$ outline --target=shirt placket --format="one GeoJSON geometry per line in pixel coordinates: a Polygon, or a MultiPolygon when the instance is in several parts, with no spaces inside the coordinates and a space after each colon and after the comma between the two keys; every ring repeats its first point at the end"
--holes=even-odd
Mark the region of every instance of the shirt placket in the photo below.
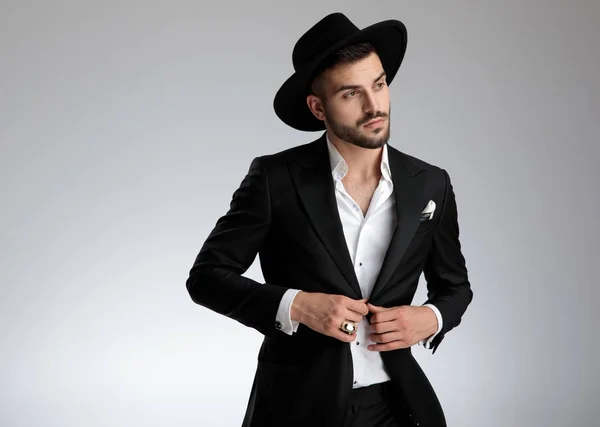
{"type": "MultiPolygon", "coordinates": [[[[349,194],[341,181],[347,170],[342,164],[341,170],[336,171],[335,180],[336,188],[344,197],[349,206],[358,227],[354,255],[352,260],[356,276],[362,291],[363,296],[369,296],[367,290],[363,287],[367,280],[365,276],[368,266],[364,265],[363,258],[363,247],[361,238],[368,222],[386,200],[388,195],[387,181],[382,177],[374,193],[368,209],[366,215],[363,216],[360,207],[349,194]]],[[[366,371],[365,358],[361,353],[361,347],[368,345],[369,323],[366,317],[363,317],[359,325],[356,339],[351,344],[351,351],[353,356],[354,370],[354,384],[363,384],[366,371]]]]}

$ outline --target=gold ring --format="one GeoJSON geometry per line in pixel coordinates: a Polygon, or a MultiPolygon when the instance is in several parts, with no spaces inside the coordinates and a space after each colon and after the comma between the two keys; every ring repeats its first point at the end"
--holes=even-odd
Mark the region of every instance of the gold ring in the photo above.
{"type": "Polygon", "coordinates": [[[340,327],[340,329],[344,332],[348,334],[352,334],[356,332],[358,328],[357,324],[356,323],[346,320],[345,320],[340,327]]]}

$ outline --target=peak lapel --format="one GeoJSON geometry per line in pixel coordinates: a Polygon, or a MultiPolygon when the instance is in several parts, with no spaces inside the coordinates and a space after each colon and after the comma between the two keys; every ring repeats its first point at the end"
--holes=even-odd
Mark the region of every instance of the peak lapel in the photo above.
{"type": "Polygon", "coordinates": [[[417,168],[406,158],[404,154],[388,145],[388,156],[394,189],[397,223],[394,231],[379,274],[374,285],[370,298],[377,306],[377,299],[384,291],[393,273],[397,269],[408,246],[419,224],[421,215],[424,184],[426,174],[422,174],[423,169],[417,168]]]}
{"type": "Polygon", "coordinates": [[[345,239],[335,196],[335,190],[330,168],[329,159],[326,143],[326,132],[322,136],[311,144],[311,155],[304,159],[290,164],[290,172],[299,197],[316,232],[323,244],[345,278],[357,299],[362,298],[362,293],[354,269],[345,239]]]}

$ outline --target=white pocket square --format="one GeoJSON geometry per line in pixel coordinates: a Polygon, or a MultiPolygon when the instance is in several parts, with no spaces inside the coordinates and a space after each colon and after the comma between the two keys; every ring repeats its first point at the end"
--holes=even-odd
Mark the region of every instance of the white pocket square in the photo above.
{"type": "Polygon", "coordinates": [[[432,200],[430,200],[424,209],[421,214],[421,221],[424,221],[433,219],[433,217],[436,206],[435,202],[432,200]]]}

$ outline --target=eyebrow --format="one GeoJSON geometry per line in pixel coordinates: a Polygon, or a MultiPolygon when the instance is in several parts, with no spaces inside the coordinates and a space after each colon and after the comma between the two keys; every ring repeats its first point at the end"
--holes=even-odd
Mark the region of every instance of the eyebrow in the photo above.
{"type": "MultiPolygon", "coordinates": [[[[357,89],[361,87],[360,85],[344,85],[340,87],[335,91],[334,95],[342,91],[350,89],[357,89]]],[[[384,76],[386,76],[386,72],[384,70],[377,78],[373,80],[373,83],[375,83],[379,80],[384,76]]]]}

